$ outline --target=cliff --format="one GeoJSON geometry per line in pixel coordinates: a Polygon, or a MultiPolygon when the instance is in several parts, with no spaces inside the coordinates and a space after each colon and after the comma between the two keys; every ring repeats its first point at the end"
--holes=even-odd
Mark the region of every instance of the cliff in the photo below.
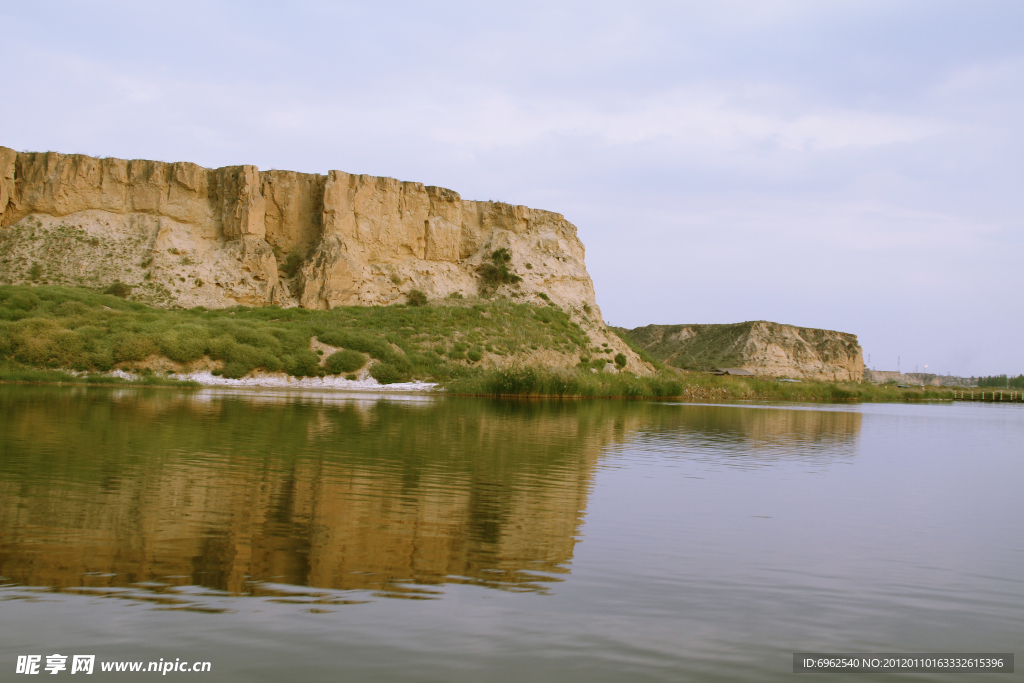
{"type": "Polygon", "coordinates": [[[865,368],[864,373],[864,380],[876,383],[894,382],[906,385],[968,387],[979,386],[976,378],[966,378],[948,375],[944,376],[931,373],[902,373],[898,371],[878,371],[865,368]]]}
{"type": "Polygon", "coordinates": [[[326,176],[274,170],[262,172],[250,165],[209,169],[190,163],[114,159],[52,153],[22,153],[0,146],[0,277],[13,284],[41,278],[52,283],[103,287],[117,280],[133,287],[133,298],[159,305],[222,307],[271,304],[323,309],[344,305],[374,305],[400,302],[415,288],[432,298],[493,293],[495,288],[512,297],[530,297],[542,292],[563,309],[586,310],[590,318],[601,321],[576,228],[559,214],[495,202],[465,201],[454,191],[396,179],[331,171],[326,176]],[[523,280],[515,285],[483,282],[479,273],[495,250],[508,249],[512,271],[523,280]],[[29,273],[37,263],[44,272],[29,273]]]}
{"type": "Polygon", "coordinates": [[[691,370],[712,370],[718,368],[742,368],[764,376],[816,379],[862,381],[864,371],[862,350],[855,335],[841,332],[800,327],[764,321],[754,321],[725,325],[651,325],[626,331],[627,335],[655,358],[671,366],[691,370]]]}
{"type": "MultiPolygon", "coordinates": [[[[314,309],[403,303],[414,289],[434,300],[500,296],[544,307],[549,302],[563,309],[597,344],[627,355],[631,371],[647,374],[651,369],[604,326],[575,226],[556,213],[496,202],[467,201],[451,190],[388,178],[331,171],[326,175],[259,169],[250,165],[209,169],[190,163],[115,159],[53,153],[22,153],[0,146],[0,284],[44,283],[105,289],[117,281],[130,287],[131,299],[161,307],[297,306],[314,309]]],[[[552,364],[573,366],[579,359],[567,356],[552,364]]]]}

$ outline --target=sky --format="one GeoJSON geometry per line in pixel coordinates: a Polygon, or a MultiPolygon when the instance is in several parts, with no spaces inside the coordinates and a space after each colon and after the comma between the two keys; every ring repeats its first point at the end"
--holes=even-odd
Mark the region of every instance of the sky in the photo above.
{"type": "Polygon", "coordinates": [[[0,116],[0,145],[26,150],[193,162],[209,167],[242,164],[315,173],[336,169],[450,187],[466,199],[497,200],[555,211],[577,225],[604,318],[619,326],[764,320],[857,333],[869,368],[968,375],[1024,374],[1024,306],[1021,301],[1024,224],[1024,2],[900,1],[515,2],[64,2],[0,0],[5,79],[0,116]]]}

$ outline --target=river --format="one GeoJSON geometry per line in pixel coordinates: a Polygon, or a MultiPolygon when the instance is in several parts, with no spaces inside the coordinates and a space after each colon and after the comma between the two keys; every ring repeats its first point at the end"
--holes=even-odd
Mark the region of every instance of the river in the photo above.
{"type": "MultiPolygon", "coordinates": [[[[130,675],[100,671],[103,661],[210,662],[210,673],[170,671],[168,677],[224,681],[790,681],[793,652],[1023,652],[1024,637],[1024,406],[995,404],[719,405],[637,401],[492,400],[419,395],[2,385],[0,394],[0,672],[12,678],[19,655],[96,655],[96,680],[135,680],[130,675]]],[[[950,680],[949,674],[916,674],[914,680],[950,680]]],[[[815,679],[849,680],[846,674],[816,674],[815,679]]]]}

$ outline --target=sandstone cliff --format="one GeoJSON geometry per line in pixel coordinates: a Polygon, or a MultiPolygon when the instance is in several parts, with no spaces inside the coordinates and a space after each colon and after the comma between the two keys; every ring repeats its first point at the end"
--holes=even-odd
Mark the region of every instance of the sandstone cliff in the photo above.
{"type": "Polygon", "coordinates": [[[495,202],[465,201],[454,191],[396,179],[331,171],[326,176],[274,170],[262,172],[250,165],[207,169],[191,163],[114,159],[52,153],[22,153],[0,146],[0,282],[19,284],[33,281],[104,288],[117,281],[132,287],[132,299],[163,306],[208,307],[276,304],[322,310],[345,305],[381,305],[404,302],[411,290],[420,290],[432,299],[502,295],[544,305],[541,295],[568,312],[600,343],[605,341],[631,359],[630,368],[643,369],[646,365],[604,327],[575,227],[560,214],[495,202]],[[498,249],[508,250],[510,270],[521,282],[485,282],[480,273],[498,249]]]}
{"type": "Polygon", "coordinates": [[[742,368],[764,376],[814,379],[862,381],[864,369],[862,351],[855,335],[833,331],[799,327],[763,321],[754,321],[727,325],[651,325],[627,331],[628,335],[654,357],[674,367],[696,370],[710,370],[718,368],[742,368]]]}
{"type": "Polygon", "coordinates": [[[508,249],[521,283],[505,293],[525,297],[542,291],[563,308],[591,308],[600,321],[576,228],[559,214],[494,202],[465,201],[454,191],[412,182],[332,171],[327,176],[238,166],[208,169],[189,163],[114,159],[52,153],[20,153],[0,146],[0,225],[5,243],[4,276],[10,281],[27,280],[28,262],[41,261],[49,281],[101,285],[117,280],[136,286],[139,299],[190,306],[258,305],[272,303],[313,308],[394,303],[416,288],[437,299],[453,294],[476,295],[481,286],[478,270],[499,247],[508,249]]]}

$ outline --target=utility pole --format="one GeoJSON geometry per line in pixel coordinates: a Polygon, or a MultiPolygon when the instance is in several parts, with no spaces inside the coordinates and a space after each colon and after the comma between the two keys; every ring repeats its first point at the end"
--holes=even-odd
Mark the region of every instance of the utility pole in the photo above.
{"type": "Polygon", "coordinates": [[[902,374],[900,369],[900,365],[901,359],[899,355],[898,358],[897,369],[898,373],[902,374]]]}

